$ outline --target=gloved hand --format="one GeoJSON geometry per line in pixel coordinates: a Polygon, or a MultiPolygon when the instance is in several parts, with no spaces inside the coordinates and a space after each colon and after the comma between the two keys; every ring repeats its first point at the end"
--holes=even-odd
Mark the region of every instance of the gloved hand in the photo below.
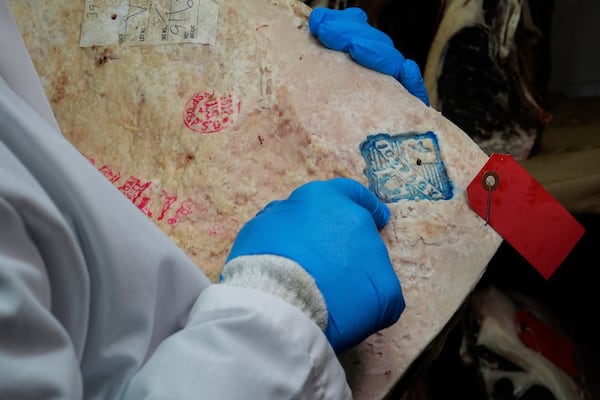
{"type": "Polygon", "coordinates": [[[414,61],[406,59],[395,47],[390,37],[383,32],[375,28],[368,23],[366,13],[360,8],[352,7],[341,10],[337,10],[319,7],[313,10],[309,17],[309,27],[311,32],[327,47],[334,50],[348,52],[355,61],[368,68],[393,76],[411,93],[420,99],[429,107],[429,102],[427,93],[419,67],[414,61]]]}
{"type": "Polygon", "coordinates": [[[355,345],[377,331],[389,326],[398,320],[405,306],[400,283],[393,269],[386,247],[377,230],[387,225],[390,214],[389,208],[359,182],[345,178],[337,178],[327,181],[317,181],[306,184],[293,191],[288,199],[271,202],[241,229],[233,245],[227,261],[239,256],[269,254],[283,256],[296,262],[312,276],[325,301],[328,313],[328,320],[325,333],[333,348],[339,352],[355,345]]]}

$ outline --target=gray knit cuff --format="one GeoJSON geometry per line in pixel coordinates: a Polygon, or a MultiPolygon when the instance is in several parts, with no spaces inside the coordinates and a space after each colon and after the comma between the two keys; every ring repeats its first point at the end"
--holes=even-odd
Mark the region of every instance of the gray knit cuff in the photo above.
{"type": "Polygon", "coordinates": [[[328,315],[324,299],[313,278],[297,263],[287,258],[274,255],[253,255],[249,256],[239,256],[226,263],[221,274],[223,284],[240,287],[251,288],[264,291],[280,298],[301,310],[323,330],[326,328],[328,315]]]}

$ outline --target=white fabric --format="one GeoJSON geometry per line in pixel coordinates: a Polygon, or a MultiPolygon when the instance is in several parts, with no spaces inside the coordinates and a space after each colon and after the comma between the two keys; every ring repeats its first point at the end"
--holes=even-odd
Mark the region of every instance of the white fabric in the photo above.
{"type": "Polygon", "coordinates": [[[146,399],[282,399],[351,399],[350,391],[346,383],[343,369],[339,365],[329,344],[322,339],[323,335],[315,323],[308,324],[302,312],[283,301],[258,290],[233,287],[228,285],[212,285],[202,292],[185,329],[168,339],[157,349],[156,353],[133,380],[125,398],[133,400],[146,399]]]}
{"type": "Polygon", "coordinates": [[[59,134],[0,78],[0,372],[0,398],[13,399],[117,399],[121,398],[192,399],[262,399],[279,398],[337,399],[351,398],[343,370],[320,329],[299,310],[274,296],[255,290],[212,284],[196,265],[59,134]]]}
{"type": "Polygon", "coordinates": [[[314,279],[296,262],[284,257],[266,254],[267,255],[239,256],[226,263],[221,273],[222,283],[234,286],[258,289],[276,296],[300,309],[324,331],[327,326],[328,315],[324,299],[314,279]]]}

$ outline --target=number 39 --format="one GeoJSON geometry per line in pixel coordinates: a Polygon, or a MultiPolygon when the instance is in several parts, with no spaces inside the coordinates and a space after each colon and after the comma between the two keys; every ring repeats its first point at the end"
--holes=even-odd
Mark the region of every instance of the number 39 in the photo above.
{"type": "Polygon", "coordinates": [[[94,11],[97,9],[98,9],[102,8],[98,5],[93,4],[89,4],[88,7],[88,8],[90,12],[86,13],[86,17],[90,18],[91,17],[96,18],[98,17],[98,13],[94,11]]]}

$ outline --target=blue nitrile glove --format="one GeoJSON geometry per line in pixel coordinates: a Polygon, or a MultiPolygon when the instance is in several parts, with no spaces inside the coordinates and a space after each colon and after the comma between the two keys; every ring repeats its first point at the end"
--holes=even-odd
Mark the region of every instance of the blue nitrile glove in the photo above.
{"type": "Polygon", "coordinates": [[[339,352],[357,344],[375,332],[389,326],[398,320],[405,306],[400,283],[393,269],[387,249],[377,230],[386,226],[390,216],[389,208],[359,182],[345,178],[338,178],[326,181],[315,181],[304,185],[292,192],[288,199],[271,202],[241,229],[233,245],[227,261],[239,256],[271,254],[285,257],[294,261],[304,268],[314,279],[325,301],[328,317],[325,333],[333,348],[339,352]]]}
{"type": "Polygon", "coordinates": [[[429,102],[427,93],[421,73],[417,64],[413,60],[408,60],[394,47],[394,43],[388,35],[372,26],[368,23],[366,14],[361,8],[353,7],[339,10],[320,7],[314,9],[309,16],[309,27],[311,32],[327,47],[334,50],[348,52],[355,61],[366,67],[394,77],[411,93],[420,99],[429,107],[429,102]]]}

